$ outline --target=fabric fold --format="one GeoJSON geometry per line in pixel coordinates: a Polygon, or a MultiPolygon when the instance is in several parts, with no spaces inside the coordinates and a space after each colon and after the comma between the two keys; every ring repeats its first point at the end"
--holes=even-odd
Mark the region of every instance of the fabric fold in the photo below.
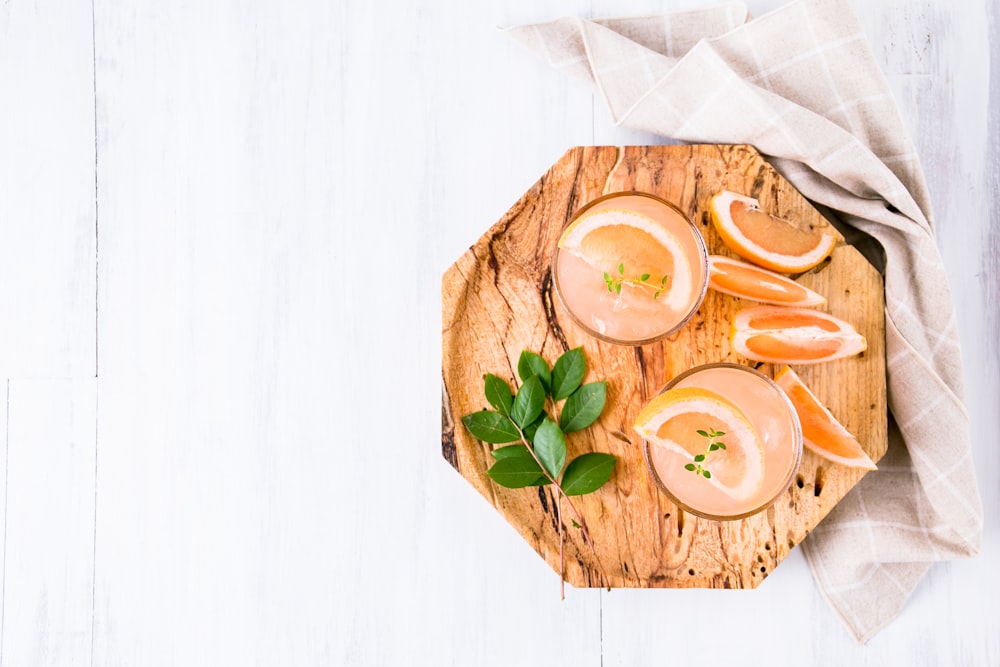
{"type": "Polygon", "coordinates": [[[616,124],[687,142],[753,144],[805,197],[837,213],[841,220],[878,240],[885,253],[887,375],[891,424],[888,452],[876,472],[865,476],[802,545],[820,591],[859,641],[866,641],[898,613],[932,562],[977,554],[982,537],[982,509],[971,458],[968,419],[963,403],[961,358],[947,278],[934,236],[933,214],[919,159],[861,27],[845,0],[799,0],[751,21],[742,2],[675,14],[592,21],[574,18],[511,28],[505,32],[545,58],[554,67],[595,87],[616,124]]]}

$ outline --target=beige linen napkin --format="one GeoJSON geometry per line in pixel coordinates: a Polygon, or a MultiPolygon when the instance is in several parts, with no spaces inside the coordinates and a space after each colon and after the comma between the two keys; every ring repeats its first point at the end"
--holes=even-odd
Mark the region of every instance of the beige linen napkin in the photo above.
{"type": "Polygon", "coordinates": [[[837,212],[842,220],[876,238],[885,249],[888,387],[890,434],[888,454],[814,531],[802,545],[820,590],[859,641],[866,641],[897,614],[932,562],[978,553],[982,534],[982,509],[972,463],[955,319],[944,267],[935,242],[931,208],[919,161],[859,24],[845,0],[799,0],[750,22],[741,2],[676,14],[593,21],[572,18],[508,29],[508,33],[559,68],[595,86],[617,124],[689,142],[752,143],[808,198],[837,212]]]}

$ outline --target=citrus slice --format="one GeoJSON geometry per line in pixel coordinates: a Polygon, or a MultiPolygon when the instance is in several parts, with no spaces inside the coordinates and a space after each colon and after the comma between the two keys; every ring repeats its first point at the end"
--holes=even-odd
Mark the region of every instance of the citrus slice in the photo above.
{"type": "Polygon", "coordinates": [[[717,291],[738,297],[770,304],[803,307],[822,305],[826,303],[826,298],[814,291],[784,276],[748,263],[718,255],[711,255],[709,259],[710,276],[709,287],[717,291]]]}
{"type": "Polygon", "coordinates": [[[773,216],[761,210],[756,199],[728,191],[723,191],[711,198],[709,208],[714,225],[726,245],[737,254],[758,265],[773,270],[788,273],[798,273],[816,266],[830,255],[836,243],[836,236],[828,232],[800,229],[787,220],[773,216]]]}
{"type": "Polygon", "coordinates": [[[675,310],[684,310],[693,289],[693,271],[678,239],[653,219],[634,211],[619,209],[602,209],[581,216],[565,229],[558,243],[558,247],[577,256],[605,276],[605,282],[610,277],[616,279],[623,289],[647,293],[650,300],[655,300],[675,310]]]}
{"type": "Polygon", "coordinates": [[[863,449],[858,441],[832,414],[819,400],[792,369],[786,366],[773,379],[789,398],[800,420],[804,445],[817,454],[831,461],[848,466],[873,470],[878,468],[863,449]]]}
{"type": "Polygon", "coordinates": [[[660,394],[646,405],[635,420],[634,429],[652,445],[666,448],[693,462],[698,455],[706,454],[700,465],[711,473],[704,480],[735,500],[745,500],[760,490],[764,477],[764,458],[762,446],[758,435],[742,412],[728,400],[712,391],[695,387],[671,389],[660,394]],[[723,434],[719,438],[726,447],[707,452],[712,441],[697,431],[709,433],[713,431],[723,434]]]}
{"type": "Polygon", "coordinates": [[[810,309],[778,306],[756,306],[739,311],[733,319],[730,335],[731,345],[735,351],[749,359],[762,362],[792,364],[807,364],[823,362],[859,354],[867,348],[866,339],[848,323],[827,313],[810,309]]]}

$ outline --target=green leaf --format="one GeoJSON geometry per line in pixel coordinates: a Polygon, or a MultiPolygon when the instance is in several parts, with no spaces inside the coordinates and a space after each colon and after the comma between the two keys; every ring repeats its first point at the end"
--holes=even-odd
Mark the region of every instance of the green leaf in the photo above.
{"type": "Polygon", "coordinates": [[[544,410],[533,422],[522,429],[525,437],[529,442],[533,442],[537,430],[546,417],[544,410]]]}
{"type": "Polygon", "coordinates": [[[518,374],[522,382],[526,382],[533,375],[537,375],[547,393],[551,383],[551,374],[547,362],[539,355],[524,349],[519,357],[518,366],[518,374]]]}
{"type": "Polygon", "coordinates": [[[531,456],[526,447],[522,444],[515,444],[513,445],[509,445],[495,449],[491,452],[495,460],[517,456],[527,456],[530,458],[531,456]]]}
{"type": "Polygon", "coordinates": [[[540,379],[537,375],[532,375],[523,383],[514,399],[510,417],[514,423],[523,428],[534,421],[542,412],[545,399],[545,390],[540,379]]]}
{"type": "Polygon", "coordinates": [[[597,490],[611,478],[616,462],[616,456],[604,453],[591,452],[574,458],[568,465],[561,481],[561,485],[565,493],[569,496],[583,495],[597,490]]]}
{"type": "Polygon", "coordinates": [[[534,449],[535,453],[547,472],[554,478],[558,477],[565,463],[566,455],[566,444],[564,434],[553,421],[546,419],[538,429],[534,439],[534,449]]]}
{"type": "MultiPolygon", "coordinates": [[[[519,444],[509,445],[493,450],[492,454],[497,461],[509,458],[518,458],[530,460],[531,463],[524,463],[525,469],[532,469],[531,465],[534,464],[534,468],[540,470],[536,462],[526,446],[519,444]]],[[[551,484],[551,482],[545,475],[540,473],[538,479],[525,486],[541,486],[551,484]]]]}
{"type": "Polygon", "coordinates": [[[606,382],[602,381],[584,385],[580,387],[569,396],[563,406],[560,416],[559,424],[564,433],[578,431],[589,426],[598,418],[604,407],[606,399],[606,382]]]}
{"type": "Polygon", "coordinates": [[[520,436],[514,424],[508,417],[493,411],[484,410],[464,416],[462,420],[468,430],[476,437],[486,442],[494,444],[502,444],[520,440],[520,436]]]}
{"type": "Polygon", "coordinates": [[[552,376],[551,392],[553,399],[557,401],[566,398],[580,386],[586,372],[586,362],[582,348],[576,348],[566,352],[558,358],[553,367],[552,376]]]}
{"type": "Polygon", "coordinates": [[[485,395],[487,400],[499,413],[509,417],[513,401],[513,395],[509,385],[504,379],[492,374],[485,375],[485,395]]]}
{"type": "Polygon", "coordinates": [[[689,463],[684,466],[685,469],[690,471],[694,471],[696,468],[695,464],[691,463],[689,463]]]}
{"type": "Polygon", "coordinates": [[[518,456],[512,456],[500,459],[487,471],[488,475],[500,485],[509,488],[521,488],[533,485],[542,474],[541,469],[529,453],[526,457],[518,456]]]}
{"type": "Polygon", "coordinates": [[[701,462],[705,460],[705,455],[703,454],[699,454],[694,457],[694,461],[697,462],[701,462]]]}

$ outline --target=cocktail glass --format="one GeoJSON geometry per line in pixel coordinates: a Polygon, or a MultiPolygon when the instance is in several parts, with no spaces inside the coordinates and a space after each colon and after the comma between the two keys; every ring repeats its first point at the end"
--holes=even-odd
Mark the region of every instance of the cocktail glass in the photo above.
{"type": "Polygon", "coordinates": [[[728,363],[713,363],[692,368],[671,380],[662,391],[678,388],[695,387],[715,392],[734,405],[743,413],[760,439],[764,460],[763,480],[758,490],[750,496],[736,500],[728,496],[707,480],[685,468],[692,458],[645,440],[644,445],[645,460],[650,473],[658,488],[678,507],[695,515],[714,520],[735,520],[753,515],[767,508],[789,488],[801,462],[802,454],[802,434],[799,419],[787,396],[769,377],[750,367],[728,363]]]}
{"type": "Polygon", "coordinates": [[[599,248],[556,248],[552,260],[552,277],[556,294],[571,318],[583,329],[596,338],[616,344],[638,346],[661,340],[677,332],[692,318],[704,299],[708,283],[708,255],[703,237],[691,220],[676,206],[654,195],[640,192],[620,192],[603,196],[590,202],[574,215],[566,229],[579,224],[593,225],[596,219],[608,223],[599,248]],[[632,266],[630,260],[618,261],[614,248],[616,232],[607,230],[620,230],[623,256],[634,256],[635,247],[668,247],[671,265],[666,271],[643,271],[632,266]]]}

